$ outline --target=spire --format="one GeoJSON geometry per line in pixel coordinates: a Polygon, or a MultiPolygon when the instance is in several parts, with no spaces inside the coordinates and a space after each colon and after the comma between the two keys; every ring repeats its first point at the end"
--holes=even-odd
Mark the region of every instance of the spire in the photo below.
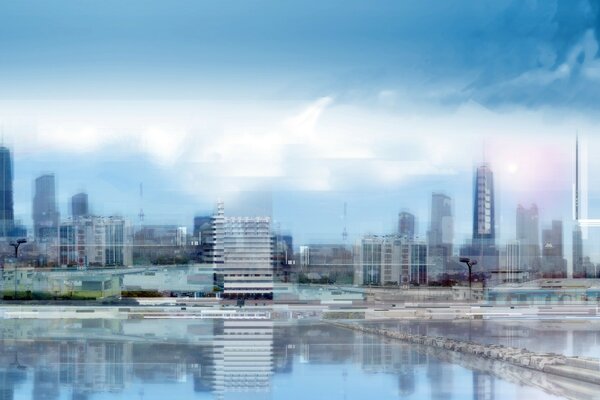
{"type": "Polygon", "coordinates": [[[575,221],[579,221],[580,215],[580,203],[579,172],[579,150],[578,131],[576,131],[575,155],[575,172],[574,195],[574,217],[575,221]]]}

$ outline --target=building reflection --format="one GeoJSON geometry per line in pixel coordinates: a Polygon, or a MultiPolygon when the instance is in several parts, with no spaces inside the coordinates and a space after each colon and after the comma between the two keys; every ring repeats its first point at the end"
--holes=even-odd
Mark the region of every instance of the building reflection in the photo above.
{"type": "MultiPolygon", "coordinates": [[[[148,394],[148,385],[187,385],[196,395],[222,399],[246,397],[257,398],[273,398],[273,382],[276,375],[289,375],[309,364],[332,367],[345,395],[357,382],[353,381],[353,374],[386,374],[400,398],[422,395],[421,385],[427,385],[429,398],[437,400],[453,398],[471,392],[474,400],[490,400],[495,398],[499,380],[509,380],[516,373],[503,369],[508,375],[498,375],[497,368],[467,357],[457,359],[455,354],[435,352],[419,347],[325,324],[307,323],[280,324],[264,320],[88,320],[58,322],[50,320],[4,320],[0,328],[0,400],[24,396],[38,399],[90,399],[101,393],[122,397],[131,393],[148,394]],[[470,369],[472,378],[465,383],[465,372],[457,373],[458,365],[470,369]]],[[[448,325],[411,321],[388,323],[386,327],[424,335],[468,337],[469,331],[475,341],[486,335],[488,342],[501,341],[513,345],[528,345],[532,339],[542,337],[573,349],[599,346],[600,335],[593,326],[580,325],[568,331],[560,331],[549,323],[536,326],[504,324],[500,326],[479,321],[466,324],[448,325]]]]}

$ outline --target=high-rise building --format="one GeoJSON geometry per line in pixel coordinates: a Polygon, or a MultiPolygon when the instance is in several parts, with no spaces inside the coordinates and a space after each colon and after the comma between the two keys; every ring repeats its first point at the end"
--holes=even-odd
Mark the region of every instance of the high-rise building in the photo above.
{"type": "Polygon", "coordinates": [[[488,164],[483,164],[476,169],[474,184],[474,198],[473,221],[473,240],[484,243],[495,244],[495,205],[494,192],[493,173],[488,164]]]}
{"type": "Polygon", "coordinates": [[[592,277],[593,274],[589,274],[585,267],[589,264],[584,262],[583,247],[583,242],[582,231],[580,226],[576,221],[574,225],[572,239],[572,258],[573,278],[581,278],[592,277]]]}
{"type": "Polygon", "coordinates": [[[453,252],[453,236],[454,226],[452,204],[452,200],[449,196],[439,193],[433,193],[432,196],[431,210],[430,229],[428,233],[429,257],[429,276],[430,280],[439,280],[446,271],[446,265],[453,252]]]}
{"type": "Polygon", "coordinates": [[[106,266],[128,266],[132,264],[132,234],[131,227],[128,221],[119,217],[81,217],[64,222],[60,225],[60,240],[59,261],[61,265],[82,267],[93,266],[101,267],[106,266]]]}
{"type": "Polygon", "coordinates": [[[478,261],[477,268],[488,274],[492,271],[498,269],[498,251],[496,247],[495,216],[495,206],[493,173],[488,164],[484,163],[477,168],[475,173],[473,189],[473,223],[472,242],[461,248],[460,255],[473,258],[478,261]]]}
{"type": "Polygon", "coordinates": [[[273,247],[271,231],[271,221],[269,217],[225,217],[223,203],[218,203],[217,213],[213,219],[214,244],[213,251],[213,261],[215,265],[218,280],[217,284],[223,288],[222,294],[223,298],[253,299],[251,298],[273,299],[273,247]]]}
{"type": "Polygon", "coordinates": [[[0,149],[0,237],[6,237],[11,236],[14,225],[13,185],[13,165],[10,150],[3,146],[0,149]]]}
{"type": "Polygon", "coordinates": [[[583,241],[582,232],[579,220],[581,216],[580,211],[580,198],[579,151],[579,142],[577,137],[576,139],[575,152],[575,163],[574,212],[574,216],[572,240],[572,262],[573,278],[579,278],[594,277],[595,273],[589,273],[586,270],[589,263],[584,262],[583,245],[583,241]]]}
{"type": "Polygon", "coordinates": [[[37,242],[41,242],[52,241],[58,238],[59,214],[56,200],[55,187],[55,179],[54,174],[45,174],[35,179],[34,187],[33,210],[34,236],[37,242]]]}
{"type": "Polygon", "coordinates": [[[539,229],[539,215],[537,206],[533,203],[530,208],[526,208],[519,204],[516,211],[516,238],[520,247],[520,268],[533,273],[539,272],[540,266],[540,252],[539,229]]]}
{"type": "Polygon", "coordinates": [[[563,225],[561,220],[553,220],[550,228],[542,230],[542,273],[543,277],[552,278],[567,278],[567,263],[563,255],[563,225]]]}
{"type": "Polygon", "coordinates": [[[71,199],[71,213],[73,220],[79,217],[86,216],[90,215],[89,211],[88,198],[88,194],[83,192],[73,195],[71,199]]]}
{"type": "Polygon", "coordinates": [[[414,239],[416,232],[416,219],[414,215],[408,212],[403,211],[399,213],[398,218],[398,234],[400,237],[404,237],[408,239],[414,239]]]}

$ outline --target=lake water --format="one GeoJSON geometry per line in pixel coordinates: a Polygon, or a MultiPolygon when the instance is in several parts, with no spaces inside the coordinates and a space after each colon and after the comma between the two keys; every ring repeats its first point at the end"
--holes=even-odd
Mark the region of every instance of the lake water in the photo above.
{"type": "MultiPolygon", "coordinates": [[[[137,320],[0,320],[0,399],[304,399],[550,399],[557,398],[598,399],[598,388],[538,375],[528,375],[531,371],[453,354],[445,354],[317,322],[285,323],[265,321],[137,320]]],[[[473,323],[386,323],[390,327],[437,335],[446,334],[461,337],[499,342],[515,335],[533,350],[536,345],[573,354],[582,353],[590,355],[598,350],[599,334],[595,324],[588,326],[556,323],[536,330],[534,322],[525,327],[520,323],[478,321],[473,323]]]]}

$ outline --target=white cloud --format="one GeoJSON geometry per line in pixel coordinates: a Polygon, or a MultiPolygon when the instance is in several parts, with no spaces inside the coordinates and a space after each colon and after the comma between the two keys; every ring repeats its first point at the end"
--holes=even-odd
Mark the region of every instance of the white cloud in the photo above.
{"type": "MultiPolygon", "coordinates": [[[[244,103],[152,102],[130,103],[92,102],[88,104],[22,103],[0,104],[10,117],[1,118],[11,126],[20,126],[16,148],[33,156],[51,152],[67,159],[69,154],[82,152],[100,158],[115,151],[127,157],[143,156],[163,169],[182,190],[200,197],[220,192],[273,188],[296,190],[350,190],[362,187],[398,187],[411,177],[442,176],[471,171],[473,163],[482,159],[482,136],[493,138],[488,143],[490,158],[504,170],[506,165],[519,165],[521,172],[529,164],[529,171],[542,170],[543,154],[536,155],[532,160],[527,148],[544,149],[554,156],[561,156],[560,147],[576,125],[582,131],[592,132],[595,124],[572,114],[556,113],[551,110],[528,111],[521,109],[493,112],[475,103],[469,103],[455,110],[395,111],[386,107],[374,108],[334,102],[333,97],[326,96],[303,105],[287,103],[244,103]],[[539,141],[547,142],[543,147],[539,141]]],[[[533,173],[520,174],[523,179],[520,186],[531,185],[533,173]]]]}

